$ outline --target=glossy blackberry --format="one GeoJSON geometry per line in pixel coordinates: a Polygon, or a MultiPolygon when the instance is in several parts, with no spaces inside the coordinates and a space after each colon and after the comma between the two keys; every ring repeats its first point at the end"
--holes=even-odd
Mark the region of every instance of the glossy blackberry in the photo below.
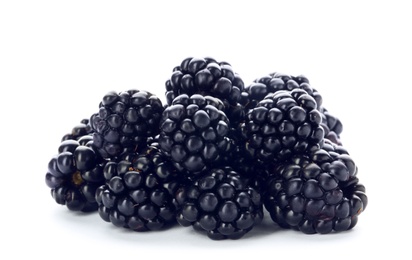
{"type": "Polygon", "coordinates": [[[110,92],[105,95],[99,106],[99,113],[92,116],[90,121],[92,127],[95,132],[93,135],[94,144],[101,155],[105,158],[115,158],[126,151],[135,151],[138,146],[145,146],[148,137],[152,137],[158,134],[159,128],[159,123],[163,109],[162,103],[159,98],[149,92],[136,90],[130,90],[119,93],[110,92]]]}
{"type": "Polygon", "coordinates": [[[238,173],[226,167],[221,169],[214,169],[198,178],[195,182],[180,189],[177,193],[176,198],[179,205],[179,209],[177,213],[177,221],[183,226],[192,226],[195,230],[207,232],[208,237],[215,240],[226,239],[238,239],[248,232],[256,225],[260,222],[263,217],[263,212],[260,194],[256,190],[245,184],[245,183],[238,173]]]}
{"type": "Polygon", "coordinates": [[[268,186],[264,198],[265,206],[274,222],[285,228],[293,228],[308,234],[319,233],[325,234],[334,231],[344,231],[353,228],[357,223],[359,214],[364,211],[368,202],[364,187],[357,178],[357,168],[354,162],[343,148],[327,141],[324,149],[320,149],[308,155],[296,156],[291,160],[280,165],[274,169],[272,175],[267,179],[268,186]]]}
{"type": "MultiPolygon", "coordinates": [[[[275,72],[257,79],[251,84],[244,89],[248,94],[248,103],[246,107],[250,109],[255,107],[259,101],[263,100],[266,95],[281,90],[303,89],[314,98],[317,104],[317,108],[321,113],[322,117],[322,121],[321,125],[324,129],[325,137],[334,140],[336,136],[338,138],[342,131],[342,123],[337,117],[332,115],[322,106],[323,100],[319,92],[310,85],[308,78],[302,75],[296,76],[292,76],[285,74],[275,72]],[[329,133],[331,133],[329,137],[329,133]]],[[[339,138],[335,142],[340,143],[339,138]]]]}
{"type": "Polygon", "coordinates": [[[157,147],[149,146],[129,161],[124,160],[117,163],[112,161],[107,163],[104,169],[104,175],[106,180],[106,184],[100,187],[96,193],[96,199],[99,205],[99,214],[102,219],[116,226],[128,228],[137,231],[157,230],[167,226],[175,221],[175,208],[174,199],[175,193],[180,184],[175,171],[172,165],[157,147]]]}
{"type": "Polygon", "coordinates": [[[171,76],[166,82],[166,97],[168,105],[172,104],[173,99],[182,94],[186,94],[190,96],[194,94],[200,94],[206,96],[212,96],[221,99],[225,106],[225,110],[224,111],[232,121],[239,121],[244,115],[244,107],[240,104],[242,92],[244,92],[244,85],[243,81],[239,75],[235,73],[232,67],[229,63],[223,61],[219,62],[214,59],[209,57],[203,58],[190,57],[183,60],[180,66],[175,67],[171,76]]]}
{"type": "Polygon", "coordinates": [[[222,109],[223,105],[220,100],[209,96],[202,96],[197,94],[190,96],[183,94],[174,99],[171,105],[165,109],[160,126],[160,132],[159,143],[162,150],[174,163],[181,173],[186,173],[188,177],[192,177],[223,161],[223,155],[230,152],[232,140],[227,137],[229,130],[229,121],[222,109]]]}
{"type": "Polygon", "coordinates": [[[91,144],[92,136],[84,136],[78,140],[66,140],[61,143],[58,150],[58,154],[51,159],[48,165],[48,171],[45,177],[46,184],[51,190],[51,195],[58,204],[66,205],[69,210],[87,212],[97,210],[97,204],[95,198],[95,193],[98,187],[104,183],[103,169],[105,161],[97,155],[91,144]]]}
{"type": "Polygon", "coordinates": [[[282,161],[298,153],[304,153],[314,149],[318,149],[322,146],[324,134],[322,127],[320,126],[321,120],[320,112],[316,109],[317,105],[316,101],[304,89],[294,89],[291,91],[282,90],[269,94],[252,109],[247,114],[245,122],[240,125],[240,128],[244,141],[242,142],[244,154],[252,158],[257,163],[277,162],[282,161]]]}
{"type": "Polygon", "coordinates": [[[330,140],[334,143],[340,145],[342,145],[340,138],[340,134],[342,133],[343,127],[341,121],[335,116],[331,114],[323,107],[321,108],[322,122],[322,127],[324,128],[325,134],[325,138],[330,140]]]}
{"type": "Polygon", "coordinates": [[[93,134],[93,131],[88,119],[82,119],[79,124],[74,127],[73,128],[71,132],[67,134],[62,137],[61,142],[65,141],[66,140],[77,140],[86,135],[90,135],[93,134]]]}

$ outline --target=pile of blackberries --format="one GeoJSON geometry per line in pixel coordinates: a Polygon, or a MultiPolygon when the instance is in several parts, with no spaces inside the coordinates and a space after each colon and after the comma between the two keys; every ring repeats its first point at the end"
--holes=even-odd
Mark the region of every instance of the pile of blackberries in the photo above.
{"type": "Polygon", "coordinates": [[[169,227],[176,223],[204,232],[212,239],[236,239],[241,237],[262,221],[265,209],[278,226],[302,231],[308,234],[333,232],[349,230],[355,226],[359,215],[367,207],[367,198],[364,185],[359,184],[356,165],[340,141],[342,125],[339,119],[329,113],[322,105],[322,98],[318,91],[313,89],[306,77],[274,73],[257,79],[247,87],[228,62],[219,62],[212,58],[187,58],[178,66],[174,68],[171,76],[166,82],[166,105],[155,95],[145,90],[131,90],[107,93],[99,105],[97,113],[84,120],[62,139],[57,155],[50,160],[45,180],[55,201],[59,204],[66,205],[69,210],[87,212],[98,211],[102,219],[117,226],[139,231],[157,230],[169,227]]]}

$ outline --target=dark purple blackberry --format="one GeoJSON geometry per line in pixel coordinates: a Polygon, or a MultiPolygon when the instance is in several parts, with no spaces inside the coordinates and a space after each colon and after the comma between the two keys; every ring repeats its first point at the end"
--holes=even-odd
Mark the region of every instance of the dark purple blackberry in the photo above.
{"type": "Polygon", "coordinates": [[[202,96],[197,94],[190,96],[183,94],[174,99],[171,105],[165,109],[160,126],[160,131],[159,144],[162,150],[174,163],[179,170],[191,177],[207,170],[212,166],[224,160],[223,156],[230,152],[232,140],[227,137],[229,130],[229,121],[222,109],[223,105],[220,100],[209,96],[202,96]]]}
{"type": "Polygon", "coordinates": [[[237,73],[235,73],[231,65],[226,62],[219,62],[214,59],[209,57],[203,58],[196,58],[190,57],[183,60],[180,66],[175,67],[171,78],[166,81],[166,95],[167,103],[170,105],[175,98],[182,94],[186,94],[190,96],[194,94],[200,94],[204,96],[212,96],[221,99],[225,106],[225,110],[224,111],[232,121],[239,121],[244,115],[244,107],[240,104],[242,92],[244,92],[244,85],[243,81],[237,73]]]}
{"type": "Polygon", "coordinates": [[[245,88],[245,90],[248,94],[247,106],[246,104],[247,109],[251,109],[255,107],[259,101],[263,100],[266,95],[281,90],[303,89],[314,98],[317,104],[317,108],[321,113],[322,117],[322,121],[321,125],[324,129],[325,134],[325,138],[330,138],[336,143],[340,143],[339,136],[342,131],[342,124],[338,118],[330,114],[322,105],[323,99],[319,92],[310,85],[308,78],[302,75],[296,76],[297,77],[275,72],[257,79],[250,85],[245,88]]]}
{"type": "Polygon", "coordinates": [[[319,233],[325,234],[334,231],[344,231],[353,228],[357,223],[359,214],[364,211],[368,202],[364,186],[360,184],[357,177],[357,167],[345,149],[327,140],[324,145],[324,149],[320,149],[308,155],[299,155],[273,169],[272,175],[267,180],[268,186],[264,198],[265,206],[274,222],[285,228],[293,228],[308,234],[319,233]]]}
{"type": "Polygon", "coordinates": [[[130,90],[119,93],[110,92],[105,95],[99,106],[99,113],[92,116],[90,122],[95,133],[93,135],[94,144],[101,155],[105,158],[115,158],[127,151],[135,151],[140,146],[145,147],[147,138],[157,135],[159,131],[159,123],[163,110],[163,106],[159,98],[149,92],[136,90],[130,90]]]}
{"type": "Polygon", "coordinates": [[[48,171],[45,177],[46,183],[51,189],[52,196],[58,204],[66,205],[69,210],[87,212],[97,210],[97,204],[95,198],[95,193],[98,187],[104,184],[103,168],[105,161],[96,153],[91,144],[92,137],[87,135],[82,137],[78,140],[66,140],[62,142],[58,150],[58,154],[51,159],[48,165],[48,171]]]}
{"type": "Polygon", "coordinates": [[[227,167],[220,169],[214,169],[198,178],[196,181],[189,185],[182,187],[177,193],[176,198],[179,205],[179,209],[177,213],[177,222],[183,226],[192,226],[199,231],[206,231],[208,236],[212,239],[217,240],[229,238],[230,239],[238,239],[248,232],[263,219],[263,212],[260,194],[254,189],[247,185],[238,173],[227,167]]]}
{"type": "Polygon", "coordinates": [[[330,140],[334,143],[339,145],[343,145],[342,144],[340,140],[340,136],[338,136],[342,133],[343,127],[341,121],[335,116],[330,114],[324,107],[321,108],[322,122],[322,127],[324,128],[325,134],[325,138],[330,140]]]}
{"type": "Polygon", "coordinates": [[[73,128],[71,132],[67,134],[62,137],[61,142],[65,141],[66,140],[77,140],[82,137],[86,135],[90,135],[93,134],[93,131],[88,119],[83,119],[79,124],[74,127],[73,128]]]}
{"type": "Polygon", "coordinates": [[[244,123],[239,126],[244,140],[242,144],[244,154],[258,163],[278,162],[286,159],[297,153],[304,153],[311,150],[318,149],[322,146],[324,134],[322,127],[320,126],[321,120],[320,112],[316,109],[317,105],[316,101],[304,89],[293,89],[292,91],[280,90],[267,96],[257,104],[255,108],[249,110],[244,123]]]}
{"type": "Polygon", "coordinates": [[[167,226],[175,221],[175,205],[174,201],[175,193],[179,187],[180,183],[173,166],[161,152],[157,147],[151,146],[145,149],[139,154],[129,161],[112,162],[108,162],[104,169],[104,174],[106,181],[106,185],[101,186],[96,193],[96,199],[99,205],[99,213],[102,219],[115,225],[116,226],[123,227],[138,231],[157,230],[167,226]]]}

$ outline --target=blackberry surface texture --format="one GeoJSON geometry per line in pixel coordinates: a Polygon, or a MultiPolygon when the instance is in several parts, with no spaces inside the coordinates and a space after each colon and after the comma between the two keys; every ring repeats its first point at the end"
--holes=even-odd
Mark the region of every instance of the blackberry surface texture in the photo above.
{"type": "Polygon", "coordinates": [[[209,172],[204,174],[191,184],[183,187],[177,193],[176,198],[180,208],[177,212],[177,222],[183,226],[192,226],[196,230],[206,232],[209,238],[216,240],[227,239],[236,239],[240,238],[249,231],[263,219],[263,212],[260,194],[254,189],[246,184],[239,174],[230,168],[226,167],[221,169],[214,169],[209,172]]]}
{"type": "Polygon", "coordinates": [[[316,109],[317,105],[315,99],[302,89],[293,89],[292,91],[280,90],[268,95],[256,105],[256,107],[250,110],[246,116],[245,122],[240,125],[240,129],[244,140],[242,143],[245,156],[249,156],[257,163],[280,162],[296,154],[306,153],[307,151],[319,149],[323,145],[324,129],[320,126],[321,120],[321,113],[316,109]]]}
{"type": "Polygon", "coordinates": [[[82,119],[79,124],[74,127],[73,128],[71,132],[67,134],[62,137],[61,142],[65,141],[66,140],[77,140],[84,136],[93,134],[93,130],[89,122],[89,119],[82,119]]]}
{"type": "Polygon", "coordinates": [[[97,210],[97,204],[95,198],[95,193],[98,187],[104,183],[103,169],[105,162],[96,152],[92,146],[92,136],[83,136],[78,141],[74,140],[66,140],[61,143],[58,150],[58,154],[51,159],[48,165],[48,171],[45,177],[47,186],[51,189],[51,194],[57,204],[66,205],[69,210],[87,212],[97,210]]]}
{"type": "Polygon", "coordinates": [[[190,96],[183,94],[174,99],[171,105],[165,109],[160,126],[159,144],[162,150],[173,162],[177,169],[188,177],[192,177],[210,169],[210,167],[223,161],[223,157],[231,150],[232,141],[228,136],[230,123],[226,115],[222,110],[224,106],[220,100],[209,96],[202,96],[198,94],[190,96]]]}
{"type": "Polygon", "coordinates": [[[247,110],[255,107],[259,101],[263,100],[265,96],[271,93],[275,93],[276,91],[283,90],[303,89],[314,98],[317,104],[317,108],[321,113],[322,117],[322,121],[321,125],[324,129],[326,139],[331,132],[330,137],[335,143],[339,143],[340,139],[334,140],[339,137],[342,131],[342,124],[340,120],[328,112],[327,109],[322,106],[323,99],[319,92],[310,85],[308,78],[302,75],[297,76],[293,76],[281,73],[275,72],[257,79],[251,84],[244,89],[248,94],[248,99],[247,110]]]}
{"type": "Polygon", "coordinates": [[[99,106],[99,113],[92,116],[90,120],[94,131],[93,138],[94,144],[101,155],[105,158],[115,158],[126,152],[136,151],[139,146],[145,147],[147,138],[157,135],[159,131],[159,123],[163,110],[163,106],[159,98],[147,91],[129,90],[120,93],[112,92],[106,94],[99,106]]]}
{"type": "Polygon", "coordinates": [[[129,161],[124,160],[117,163],[112,161],[107,163],[104,169],[104,175],[106,180],[106,184],[99,187],[96,193],[96,199],[99,205],[99,214],[102,219],[116,226],[128,228],[137,231],[159,230],[175,222],[175,213],[176,207],[174,201],[176,191],[180,184],[173,166],[156,146],[149,146],[129,161]]]}
{"type": "Polygon", "coordinates": [[[342,145],[340,138],[340,134],[342,133],[343,127],[341,121],[335,116],[331,114],[323,107],[321,109],[322,120],[322,124],[321,124],[325,132],[325,138],[330,140],[334,143],[340,145],[342,145]]]}
{"type": "Polygon", "coordinates": [[[200,94],[204,96],[212,96],[220,99],[225,104],[225,108],[224,112],[234,121],[238,121],[242,119],[244,115],[244,106],[240,104],[244,90],[244,85],[243,81],[239,75],[235,73],[232,67],[229,63],[223,61],[219,62],[212,58],[208,57],[202,58],[190,57],[183,60],[180,65],[174,68],[171,77],[166,82],[166,97],[168,105],[172,104],[172,101],[178,96],[182,94],[186,94],[190,96],[194,94],[200,94]]]}
{"type": "Polygon", "coordinates": [[[323,148],[308,155],[297,156],[273,169],[272,175],[267,180],[268,185],[264,197],[265,206],[274,222],[285,228],[292,228],[308,234],[319,233],[326,234],[326,233],[349,230],[357,224],[359,214],[363,212],[367,205],[368,200],[365,191],[365,187],[359,183],[357,176],[357,168],[354,162],[343,147],[334,144],[327,140],[323,148]]]}

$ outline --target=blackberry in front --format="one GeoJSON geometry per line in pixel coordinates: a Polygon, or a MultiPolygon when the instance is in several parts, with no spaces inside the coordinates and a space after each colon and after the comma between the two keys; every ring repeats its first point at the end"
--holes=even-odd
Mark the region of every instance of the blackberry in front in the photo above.
{"type": "Polygon", "coordinates": [[[105,95],[99,106],[99,114],[94,114],[91,118],[91,125],[94,131],[93,138],[94,144],[101,155],[105,158],[118,158],[122,153],[127,152],[136,151],[140,146],[145,148],[147,138],[157,136],[159,129],[159,123],[163,109],[162,103],[159,98],[147,91],[129,90],[120,93],[110,92],[105,95]]]}
{"type": "Polygon", "coordinates": [[[274,222],[285,228],[293,228],[309,234],[318,233],[326,234],[335,231],[344,231],[353,228],[357,223],[359,215],[365,210],[368,201],[365,192],[365,187],[359,183],[357,176],[357,168],[354,162],[343,147],[334,144],[327,139],[324,147],[307,155],[299,155],[273,169],[272,175],[267,180],[268,185],[264,196],[264,203],[274,222]]]}
{"type": "Polygon", "coordinates": [[[210,238],[215,240],[226,239],[236,239],[240,238],[249,231],[263,219],[263,212],[260,194],[251,187],[247,185],[237,172],[234,171],[229,167],[214,169],[198,178],[195,182],[179,189],[176,196],[179,207],[177,214],[177,221],[183,226],[192,226],[199,231],[205,231],[210,238]]]}
{"type": "Polygon", "coordinates": [[[99,205],[99,213],[102,219],[115,225],[116,226],[128,228],[136,231],[157,230],[171,224],[175,221],[175,212],[174,195],[180,184],[175,171],[172,165],[164,156],[156,146],[149,146],[129,160],[124,160],[117,163],[112,161],[107,163],[104,169],[104,175],[107,182],[106,185],[101,186],[96,193],[96,199],[99,205]]]}
{"type": "Polygon", "coordinates": [[[91,144],[92,136],[84,136],[78,140],[67,140],[63,141],[58,149],[59,153],[51,159],[48,165],[48,171],[45,177],[46,183],[51,189],[52,198],[59,204],[66,205],[69,210],[87,212],[97,210],[97,204],[95,198],[95,193],[98,187],[104,183],[103,168],[105,161],[101,158],[96,153],[91,144]]]}
{"type": "Polygon", "coordinates": [[[166,82],[166,97],[168,106],[172,104],[173,99],[182,94],[186,94],[190,96],[194,94],[200,94],[204,96],[212,96],[220,99],[225,104],[225,108],[224,112],[230,117],[232,121],[238,121],[242,119],[244,115],[244,107],[240,104],[244,90],[244,83],[240,76],[235,72],[230,64],[223,61],[219,62],[210,57],[202,58],[190,57],[183,60],[179,66],[175,67],[171,76],[166,82]]]}
{"type": "Polygon", "coordinates": [[[305,90],[299,89],[294,89],[291,91],[282,90],[269,94],[252,109],[247,114],[245,122],[240,125],[243,140],[241,145],[245,155],[251,158],[256,163],[280,162],[290,157],[295,154],[301,154],[321,147],[323,143],[324,131],[320,125],[321,121],[321,117],[320,112],[316,109],[317,105],[315,99],[308,94],[305,90]]]}
{"type": "Polygon", "coordinates": [[[224,106],[220,100],[209,96],[202,96],[197,94],[190,96],[183,94],[174,99],[171,105],[165,109],[160,126],[160,131],[159,142],[161,149],[174,163],[177,169],[188,177],[192,177],[201,173],[209,169],[212,165],[216,165],[223,161],[223,155],[230,153],[232,142],[227,136],[229,132],[229,120],[222,110],[224,106]]]}

